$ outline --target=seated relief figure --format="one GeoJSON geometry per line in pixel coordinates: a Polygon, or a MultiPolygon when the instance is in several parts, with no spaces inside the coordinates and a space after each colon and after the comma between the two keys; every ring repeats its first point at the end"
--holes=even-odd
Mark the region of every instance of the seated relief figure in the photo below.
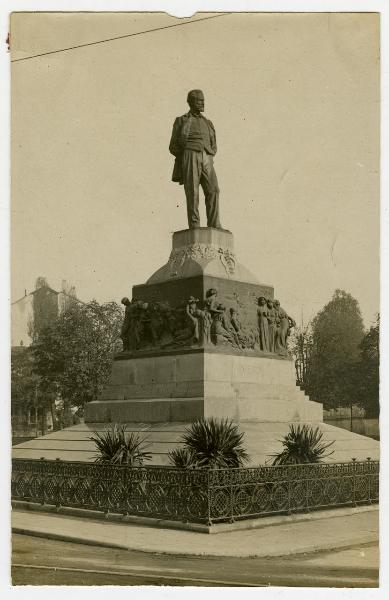
{"type": "Polygon", "coordinates": [[[182,346],[195,344],[198,342],[200,335],[200,329],[198,321],[199,317],[197,313],[197,304],[198,300],[192,296],[186,301],[186,302],[174,310],[174,317],[173,338],[170,344],[166,346],[172,345],[174,346],[178,345],[182,346]]]}
{"type": "Polygon", "coordinates": [[[217,306],[211,309],[212,318],[211,331],[211,339],[212,343],[216,345],[221,344],[230,344],[233,346],[238,346],[237,340],[230,329],[226,317],[226,308],[223,304],[219,303],[217,306]]]}
{"type": "Polygon", "coordinates": [[[230,318],[231,330],[234,337],[239,347],[243,348],[246,346],[246,342],[239,316],[237,312],[234,308],[230,308],[230,318]]]}
{"type": "Polygon", "coordinates": [[[233,334],[238,346],[242,349],[255,349],[256,344],[258,344],[259,340],[258,332],[257,328],[247,328],[243,327],[239,317],[239,315],[235,308],[230,308],[230,328],[233,334]]]}

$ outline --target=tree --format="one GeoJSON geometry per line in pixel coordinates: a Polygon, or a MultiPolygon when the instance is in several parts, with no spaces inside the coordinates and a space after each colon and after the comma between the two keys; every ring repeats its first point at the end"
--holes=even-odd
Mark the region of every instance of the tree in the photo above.
{"type": "Polygon", "coordinates": [[[27,425],[29,411],[34,411],[37,430],[44,436],[46,432],[46,414],[50,409],[54,425],[55,421],[55,407],[53,398],[47,393],[39,393],[40,378],[34,371],[34,359],[31,349],[27,347],[14,347],[11,352],[11,411],[13,416],[18,419],[17,425],[27,425]]]}
{"type": "Polygon", "coordinates": [[[345,406],[351,406],[356,399],[358,387],[358,380],[356,368],[360,358],[360,345],[364,335],[363,323],[358,303],[351,295],[342,290],[336,290],[331,300],[316,316],[312,322],[312,348],[309,363],[309,379],[306,391],[310,394],[311,399],[323,403],[326,408],[345,406]]]}
{"type": "Polygon", "coordinates": [[[379,365],[380,361],[379,342],[380,316],[378,314],[375,322],[365,334],[360,345],[360,359],[356,369],[358,377],[358,394],[357,398],[358,402],[366,411],[366,416],[374,418],[379,417],[379,365]]]}
{"type": "Polygon", "coordinates": [[[31,347],[34,357],[34,371],[41,377],[40,386],[42,390],[55,390],[68,406],[82,407],[86,402],[96,400],[109,375],[113,355],[118,346],[118,342],[123,315],[121,307],[117,303],[112,302],[101,305],[94,300],[88,303],[74,302],[49,325],[42,329],[38,338],[31,347]]]}

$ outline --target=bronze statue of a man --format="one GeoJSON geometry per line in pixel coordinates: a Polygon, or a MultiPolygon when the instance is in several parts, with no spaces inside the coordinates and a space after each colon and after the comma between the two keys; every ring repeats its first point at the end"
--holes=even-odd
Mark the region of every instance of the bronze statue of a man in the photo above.
{"type": "Polygon", "coordinates": [[[204,110],[204,93],[200,90],[193,90],[188,93],[187,100],[191,111],[175,119],[170,143],[169,150],[175,157],[175,161],[172,180],[184,185],[186,195],[188,223],[189,228],[195,228],[200,227],[199,207],[199,185],[204,191],[208,227],[221,228],[219,217],[219,189],[216,175],[213,164],[213,158],[217,150],[215,129],[211,121],[207,119],[201,114],[204,110]]]}

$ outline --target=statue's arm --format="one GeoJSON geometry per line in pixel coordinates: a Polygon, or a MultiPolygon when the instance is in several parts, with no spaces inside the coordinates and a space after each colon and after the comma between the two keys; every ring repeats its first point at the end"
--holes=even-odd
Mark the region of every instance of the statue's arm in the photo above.
{"type": "Polygon", "coordinates": [[[209,119],[208,122],[213,134],[211,139],[212,143],[212,150],[214,155],[215,155],[217,151],[216,132],[215,128],[213,124],[209,119]]]}
{"type": "Polygon", "coordinates": [[[181,149],[179,144],[180,124],[179,118],[177,117],[174,122],[173,127],[169,148],[170,153],[176,157],[181,153],[181,149]]]}

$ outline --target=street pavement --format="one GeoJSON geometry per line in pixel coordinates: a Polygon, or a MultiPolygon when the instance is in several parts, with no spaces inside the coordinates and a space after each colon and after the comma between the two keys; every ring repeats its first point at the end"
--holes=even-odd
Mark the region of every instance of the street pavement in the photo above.
{"type": "Polygon", "coordinates": [[[374,506],[359,509],[352,513],[339,515],[336,510],[327,512],[328,516],[324,518],[301,521],[289,520],[255,529],[239,530],[209,534],[185,530],[165,529],[131,523],[115,522],[65,515],[15,509],[12,512],[12,532],[71,542],[143,552],[184,556],[242,557],[274,557],[345,548],[374,543],[378,543],[378,509],[374,506]]]}
{"type": "MultiPolygon", "coordinates": [[[[321,552],[274,558],[245,558],[206,556],[175,556],[93,546],[16,534],[13,534],[12,585],[100,585],[133,586],[168,585],[172,586],[241,587],[287,586],[312,587],[377,587],[379,554],[377,544],[368,544],[342,550],[321,552]]],[[[206,542],[211,536],[200,534],[206,542]]]]}

